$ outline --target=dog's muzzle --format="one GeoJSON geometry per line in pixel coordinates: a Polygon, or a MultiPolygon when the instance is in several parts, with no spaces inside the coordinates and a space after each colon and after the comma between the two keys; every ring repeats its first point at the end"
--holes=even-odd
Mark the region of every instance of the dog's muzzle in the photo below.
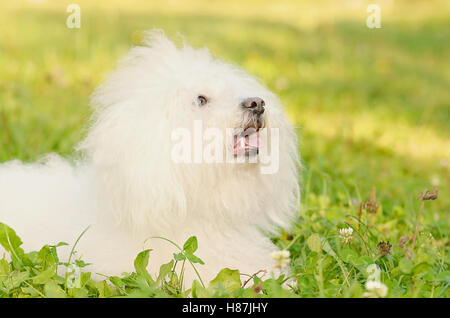
{"type": "Polygon", "coordinates": [[[265,126],[265,104],[264,100],[258,97],[252,97],[246,99],[241,103],[242,109],[246,118],[243,127],[244,130],[248,128],[253,128],[257,131],[265,126]]]}
{"type": "Polygon", "coordinates": [[[242,106],[249,111],[258,116],[260,116],[264,113],[265,109],[265,104],[264,100],[258,97],[252,97],[246,99],[242,102],[242,106]]]}
{"type": "Polygon", "coordinates": [[[244,100],[241,105],[243,109],[246,119],[244,126],[235,136],[234,145],[234,156],[242,155],[249,156],[256,155],[259,153],[260,139],[258,135],[258,131],[265,126],[264,116],[265,108],[265,104],[264,100],[258,97],[252,97],[244,100]]]}

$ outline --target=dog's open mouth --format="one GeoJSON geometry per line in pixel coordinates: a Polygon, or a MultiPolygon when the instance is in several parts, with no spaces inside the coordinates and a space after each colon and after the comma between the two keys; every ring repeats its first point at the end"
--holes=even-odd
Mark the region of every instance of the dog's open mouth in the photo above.
{"type": "Polygon", "coordinates": [[[260,143],[260,139],[258,133],[260,127],[252,125],[247,127],[241,132],[234,136],[234,157],[245,155],[247,157],[257,155],[259,152],[260,143]]]}

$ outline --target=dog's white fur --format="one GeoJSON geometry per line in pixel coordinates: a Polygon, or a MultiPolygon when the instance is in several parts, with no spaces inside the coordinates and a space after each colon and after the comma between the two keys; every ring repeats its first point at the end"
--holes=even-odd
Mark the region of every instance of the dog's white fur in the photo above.
{"type": "MultiPolygon", "coordinates": [[[[68,161],[56,155],[50,155],[39,163],[24,164],[16,160],[0,165],[0,221],[12,227],[22,239],[26,250],[37,249],[48,243],[66,242],[72,243],[87,226],[92,225],[77,245],[78,255],[91,264],[87,269],[97,273],[112,275],[133,271],[133,261],[138,252],[151,247],[149,269],[152,274],[157,273],[161,264],[168,262],[177,250],[166,241],[148,238],[160,235],[181,244],[191,235],[197,236],[199,244],[198,256],[207,264],[196,266],[204,280],[209,281],[223,267],[235,268],[246,274],[273,267],[268,254],[277,249],[266,235],[289,225],[298,210],[299,195],[297,173],[299,158],[295,131],[283,113],[280,101],[256,79],[234,66],[213,59],[207,49],[194,49],[186,45],[180,49],[157,30],[147,34],[145,45],[132,48],[109,79],[97,89],[93,96],[92,103],[94,111],[93,120],[87,135],[78,148],[83,155],[81,160],[68,161]],[[204,126],[224,128],[243,126],[241,100],[255,96],[261,97],[266,103],[265,121],[267,128],[280,128],[280,158],[279,171],[274,174],[261,174],[257,164],[176,164],[171,159],[171,132],[178,127],[192,128],[193,120],[203,120],[204,126]],[[199,94],[209,97],[208,107],[200,107],[195,103],[199,94]]],[[[196,276],[187,265],[186,279],[191,282],[196,276]]],[[[66,260],[70,247],[61,247],[60,251],[66,260]]]]}

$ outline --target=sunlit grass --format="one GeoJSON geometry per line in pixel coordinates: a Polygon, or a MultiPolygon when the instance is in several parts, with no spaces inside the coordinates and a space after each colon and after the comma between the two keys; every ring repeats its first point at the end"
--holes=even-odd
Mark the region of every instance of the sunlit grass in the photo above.
{"type": "MultiPolygon", "coordinates": [[[[382,10],[382,29],[370,30],[365,25],[367,1],[258,1],[254,0],[238,1],[83,1],[76,1],[82,8],[82,29],[68,29],[65,25],[67,1],[5,1],[0,3],[0,18],[3,22],[0,34],[0,163],[11,159],[34,160],[51,151],[68,155],[83,136],[89,114],[89,95],[131,46],[137,44],[143,31],[155,27],[164,29],[171,37],[180,42],[177,33],[183,34],[187,41],[196,47],[207,46],[215,55],[240,66],[259,77],[271,89],[280,95],[288,115],[301,137],[301,151],[305,168],[302,173],[304,218],[293,235],[301,238],[289,248],[300,261],[308,262],[302,251],[305,237],[316,231],[324,238],[333,235],[349,214],[358,215],[358,201],[367,199],[372,186],[376,186],[381,210],[374,219],[375,227],[385,238],[397,243],[401,235],[410,235],[419,207],[418,194],[439,184],[439,199],[431,204],[421,223],[424,231],[432,233],[437,240],[429,246],[442,248],[444,252],[443,268],[447,265],[450,195],[448,188],[450,184],[450,60],[450,3],[443,1],[410,2],[406,1],[378,1],[382,10]]],[[[291,244],[283,237],[276,241],[281,247],[291,244]]],[[[351,294],[350,289],[338,292],[351,294]]]]}

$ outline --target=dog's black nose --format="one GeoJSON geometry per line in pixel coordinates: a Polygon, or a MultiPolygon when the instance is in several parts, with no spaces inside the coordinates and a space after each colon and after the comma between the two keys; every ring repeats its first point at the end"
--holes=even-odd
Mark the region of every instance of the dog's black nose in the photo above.
{"type": "Polygon", "coordinates": [[[255,114],[260,115],[264,113],[265,107],[264,109],[265,104],[264,100],[258,97],[252,97],[244,100],[242,104],[243,106],[244,107],[254,112],[255,114]]]}

